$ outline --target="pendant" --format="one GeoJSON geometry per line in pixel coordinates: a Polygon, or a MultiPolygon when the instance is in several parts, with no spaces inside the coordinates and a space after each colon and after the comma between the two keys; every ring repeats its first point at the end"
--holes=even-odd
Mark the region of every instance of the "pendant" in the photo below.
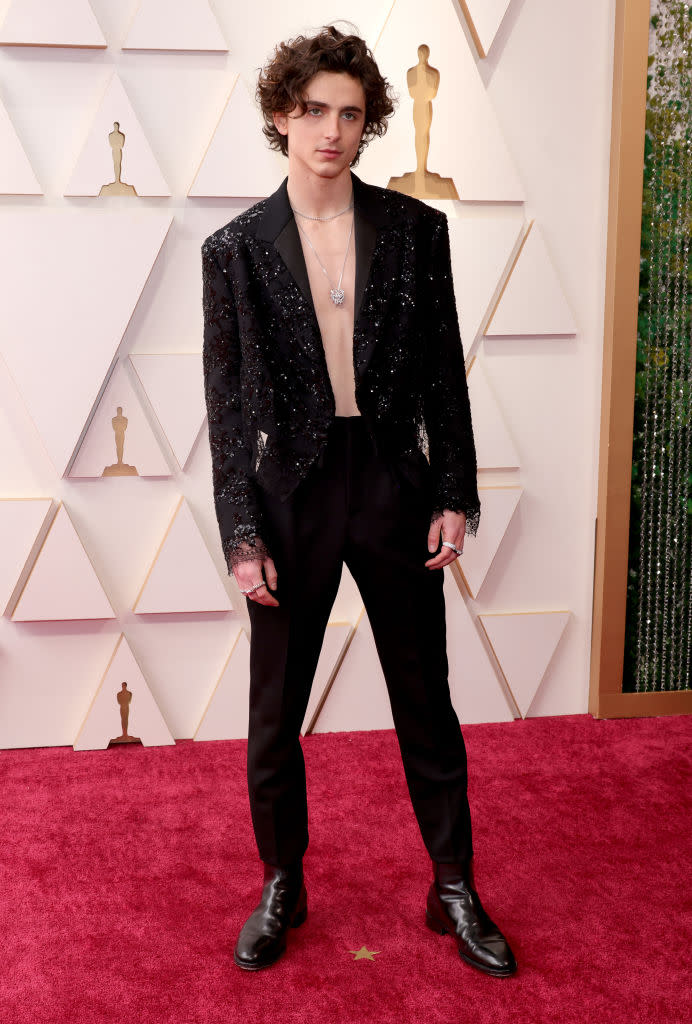
{"type": "Polygon", "coordinates": [[[345,294],[343,290],[339,288],[335,289],[331,289],[330,294],[332,300],[335,305],[341,305],[344,300],[345,294]]]}

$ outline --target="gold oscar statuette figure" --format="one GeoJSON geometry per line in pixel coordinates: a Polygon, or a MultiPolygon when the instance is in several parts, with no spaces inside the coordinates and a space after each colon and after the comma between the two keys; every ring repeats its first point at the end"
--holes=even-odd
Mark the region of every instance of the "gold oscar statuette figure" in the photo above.
{"type": "Polygon", "coordinates": [[[437,94],[440,78],[440,71],[428,64],[430,48],[422,43],[418,48],[418,64],[408,69],[407,74],[408,91],[413,100],[413,117],[415,134],[416,170],[390,179],[387,188],[421,199],[459,199],[453,180],[427,170],[427,163],[430,141],[430,130],[433,112],[432,101],[437,94]]]}
{"type": "Polygon", "coordinates": [[[119,706],[122,732],[121,735],[110,740],[109,746],[114,744],[141,743],[141,739],[128,735],[129,710],[133,695],[127,688],[127,683],[123,682],[120,691],[117,692],[116,697],[119,706]]]}
{"type": "Polygon", "coordinates": [[[101,476],[126,476],[139,475],[135,466],[123,463],[123,457],[125,437],[125,433],[128,423],[128,418],[123,415],[121,406],[117,406],[117,415],[113,417],[111,421],[115,436],[117,462],[104,468],[101,476]]]}
{"type": "Polygon", "coordinates": [[[115,121],[113,131],[109,133],[108,138],[112,153],[114,172],[114,180],[102,186],[98,196],[111,195],[137,195],[136,189],[131,185],[121,181],[122,158],[125,141],[125,135],[120,130],[120,123],[115,121]]]}

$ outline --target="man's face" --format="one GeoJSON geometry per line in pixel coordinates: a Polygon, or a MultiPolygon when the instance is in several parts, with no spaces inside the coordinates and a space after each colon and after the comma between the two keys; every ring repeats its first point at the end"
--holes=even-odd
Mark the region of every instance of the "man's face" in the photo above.
{"type": "Polygon", "coordinates": [[[362,135],[365,119],[365,94],[360,80],[344,72],[321,71],[308,82],[303,94],[308,106],[304,115],[297,105],[289,115],[273,114],[274,122],[281,134],[287,135],[289,166],[292,170],[309,171],[322,177],[335,178],[347,168],[355,157],[362,135]]]}

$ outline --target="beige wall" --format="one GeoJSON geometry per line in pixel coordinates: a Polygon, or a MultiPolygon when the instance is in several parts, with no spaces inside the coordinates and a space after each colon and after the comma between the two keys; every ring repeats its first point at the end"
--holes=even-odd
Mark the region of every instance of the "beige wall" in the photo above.
{"type": "MultiPolygon", "coordinates": [[[[108,49],[0,48],[1,99],[45,195],[4,195],[0,217],[12,215],[14,247],[0,241],[0,278],[30,280],[31,308],[14,309],[0,342],[1,499],[50,497],[64,504],[116,615],[106,620],[15,622],[8,612],[0,620],[0,747],[72,744],[120,635],[124,633],[173,736],[191,737],[200,723],[239,629],[247,627],[243,599],[225,573],[211,499],[210,462],[204,423],[185,468],[181,469],[128,361],[129,354],[201,351],[200,242],[250,202],[243,198],[190,198],[188,194],[214,134],[236,72],[247,87],[276,40],[347,14],[374,47],[392,6],[390,1],[284,4],[274,0],[255,6],[216,0],[214,7],[229,53],[122,52],[122,47],[136,5],[91,1],[108,49]],[[53,420],[58,435],[43,438],[19,382],[10,370],[21,337],[24,368],[35,358],[35,379],[46,369],[40,351],[47,338],[73,355],[44,379],[46,402],[59,390],[69,407],[102,389],[103,379],[80,380],[74,351],[100,352],[104,373],[116,351],[171,475],[109,479],[71,479],[54,465],[60,430],[76,444],[81,428],[53,420]],[[118,72],[169,192],[109,201],[65,195],[113,70],[118,72]],[[181,495],[185,496],[233,610],[138,615],[132,607],[181,495]],[[83,313],[84,289],[105,279],[94,266],[107,268],[115,299],[105,289],[95,329],[83,313]],[[43,225],[64,224],[63,243],[54,255],[41,245],[43,225]],[[115,215],[112,232],[90,235],[84,217],[115,215]],[[73,318],[58,319],[57,305],[68,292],[73,318]]],[[[483,470],[481,486],[520,486],[524,492],[476,596],[449,569],[447,582],[452,692],[462,722],[585,712],[587,708],[601,371],[614,0],[584,0],[580,5],[529,0],[510,4],[486,59],[476,57],[478,74],[523,191],[523,202],[501,193],[442,205],[454,226],[456,291],[461,295],[473,257],[465,246],[470,221],[517,218],[517,246],[530,221],[542,237],[555,276],[543,291],[546,310],[555,302],[555,282],[577,325],[573,335],[465,336],[466,355],[477,357],[520,459],[518,468],[483,470]],[[508,654],[494,653],[479,616],[569,610],[567,625],[543,674],[518,646],[508,654]]],[[[368,689],[382,686],[357,592],[346,572],[331,619],[359,626],[323,710],[330,729],[387,726],[386,707],[369,701],[368,689]],[[363,687],[363,664],[373,674],[363,687]]],[[[464,104],[464,96],[436,108],[437,152],[471,182],[474,160],[484,160],[483,140],[464,133],[448,111],[464,104]]],[[[451,79],[453,54],[474,45],[461,21],[445,52],[431,48],[430,62],[451,79]]],[[[410,169],[407,150],[389,149],[392,175],[410,169]]],[[[367,180],[377,181],[376,139],[371,160],[355,170],[367,180]]],[[[501,292],[516,253],[510,252],[487,305],[501,292]]],[[[227,155],[247,162],[255,137],[227,155]]],[[[416,61],[407,48],[401,56],[402,69],[416,61]]],[[[247,686],[242,664],[232,685],[247,686]]],[[[56,608],[62,580],[54,580],[56,608]]],[[[181,550],[195,551],[189,535],[181,550]]]]}

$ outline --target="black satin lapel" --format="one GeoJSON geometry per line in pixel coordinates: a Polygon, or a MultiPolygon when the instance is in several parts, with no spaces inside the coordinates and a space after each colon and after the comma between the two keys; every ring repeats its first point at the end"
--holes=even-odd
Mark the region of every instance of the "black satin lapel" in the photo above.
{"type": "Polygon", "coordinates": [[[377,230],[374,224],[364,214],[360,205],[354,204],[354,232],[356,251],[355,284],[354,289],[354,324],[357,320],[362,302],[366,284],[369,276],[372,263],[372,257],[377,237],[377,230]]]}
{"type": "Polygon", "coordinates": [[[314,307],[306,264],[295,218],[291,217],[274,240],[274,245],[299,287],[304,296],[314,311],[314,307]]]}
{"type": "MultiPolygon", "coordinates": [[[[288,177],[285,177],[280,186],[267,199],[264,212],[257,230],[257,236],[273,243],[304,296],[314,308],[306,265],[298,228],[292,212],[288,195],[288,177]]],[[[356,268],[354,290],[354,321],[358,316],[371,268],[373,254],[379,230],[388,224],[389,216],[377,191],[363,182],[355,173],[351,171],[354,205],[354,233],[356,252],[356,268]]]]}
{"type": "MultiPolygon", "coordinates": [[[[354,204],[354,236],[356,252],[355,282],[354,289],[354,320],[357,319],[372,264],[372,258],[377,236],[377,227],[366,215],[360,204],[354,204]]],[[[274,245],[305,297],[314,308],[307,269],[298,229],[294,217],[290,217],[274,240],[274,245]]]]}
{"type": "MultiPolygon", "coordinates": [[[[354,343],[358,349],[357,361],[361,374],[368,365],[377,341],[376,333],[369,329],[363,331],[359,326],[359,317],[367,285],[371,275],[373,256],[379,233],[391,224],[389,211],[380,191],[365,183],[351,170],[354,204],[354,241],[356,252],[354,295],[354,343]]],[[[317,321],[304,254],[297,225],[291,209],[287,188],[288,177],[267,200],[265,210],[257,230],[257,237],[272,242],[307,303],[312,315],[311,326],[316,327],[317,321]]],[[[379,283],[375,280],[372,287],[377,288],[379,283]]],[[[288,280],[288,273],[281,276],[288,280]]]]}

